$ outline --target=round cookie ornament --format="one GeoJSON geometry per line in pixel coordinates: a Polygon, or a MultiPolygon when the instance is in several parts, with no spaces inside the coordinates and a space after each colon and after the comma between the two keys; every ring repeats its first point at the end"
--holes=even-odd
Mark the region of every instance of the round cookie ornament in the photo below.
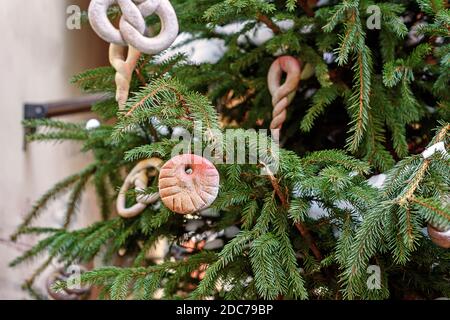
{"type": "Polygon", "coordinates": [[[183,154],[175,157],[168,161],[160,170],[159,183],[159,191],[162,202],[172,211],[181,214],[190,214],[208,208],[215,200],[218,194],[220,179],[218,171],[210,161],[202,157],[191,154],[183,154]]]}

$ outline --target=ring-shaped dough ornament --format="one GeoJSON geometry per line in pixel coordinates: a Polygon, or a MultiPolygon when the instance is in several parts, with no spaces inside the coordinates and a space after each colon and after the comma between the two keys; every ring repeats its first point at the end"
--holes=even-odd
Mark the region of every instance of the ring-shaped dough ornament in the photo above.
{"type": "Polygon", "coordinates": [[[137,164],[128,175],[124,183],[119,192],[116,205],[118,214],[124,218],[131,218],[140,214],[150,204],[154,203],[159,200],[159,193],[156,193],[148,195],[138,194],[136,197],[136,204],[129,208],[126,207],[126,194],[130,188],[134,186],[135,190],[142,193],[148,186],[149,181],[149,177],[157,177],[163,162],[160,158],[151,158],[142,161],[137,164]]]}

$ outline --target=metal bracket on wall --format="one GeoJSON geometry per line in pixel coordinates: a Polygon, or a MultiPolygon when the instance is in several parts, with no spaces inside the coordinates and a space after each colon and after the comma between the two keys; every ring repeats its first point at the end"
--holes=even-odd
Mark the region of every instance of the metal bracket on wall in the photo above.
{"type": "MultiPolygon", "coordinates": [[[[61,116],[72,115],[91,111],[92,105],[105,100],[108,98],[105,94],[92,95],[75,98],[57,102],[47,103],[24,103],[24,114],[23,118],[24,120],[49,118],[61,116]]],[[[29,128],[24,128],[23,145],[24,152],[27,147],[26,135],[34,133],[34,130],[29,128]]]]}

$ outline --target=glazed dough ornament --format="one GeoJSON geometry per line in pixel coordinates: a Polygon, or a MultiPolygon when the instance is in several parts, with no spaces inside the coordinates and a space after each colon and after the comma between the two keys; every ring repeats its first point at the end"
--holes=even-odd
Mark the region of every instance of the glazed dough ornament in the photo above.
{"type": "Polygon", "coordinates": [[[168,161],[161,169],[159,179],[159,193],[164,204],[172,211],[181,214],[190,214],[208,208],[214,201],[217,197],[219,188],[219,173],[212,163],[208,160],[199,156],[191,154],[183,154],[175,157],[168,161]]]}
{"type": "Polygon", "coordinates": [[[110,63],[116,71],[115,79],[116,85],[116,100],[118,103],[119,109],[123,109],[128,99],[129,92],[132,76],[140,57],[141,53],[131,46],[129,46],[128,51],[127,57],[125,59],[125,51],[126,47],[120,46],[115,44],[111,44],[109,50],[109,59],[110,63]]]}
{"type": "Polygon", "coordinates": [[[159,200],[159,194],[157,193],[149,195],[143,195],[141,194],[136,196],[136,204],[129,208],[126,208],[126,194],[130,188],[134,186],[135,190],[142,193],[148,186],[149,177],[156,177],[163,162],[160,158],[151,158],[140,162],[134,167],[125,180],[125,181],[119,192],[116,205],[118,214],[124,218],[131,218],[138,215],[149,205],[159,200]]]}
{"type": "Polygon", "coordinates": [[[443,248],[448,249],[450,248],[450,228],[446,231],[441,230],[437,228],[436,228],[430,224],[428,224],[428,233],[432,241],[437,245],[443,248]]]}
{"type": "Polygon", "coordinates": [[[268,87],[272,97],[272,103],[274,108],[273,113],[273,119],[270,125],[272,136],[275,141],[279,141],[280,130],[287,117],[287,108],[294,98],[300,82],[302,72],[302,68],[299,60],[291,56],[281,56],[274,61],[269,70],[268,77],[268,87]],[[286,80],[282,85],[281,82],[283,73],[286,73],[286,80]]]}
{"type": "Polygon", "coordinates": [[[90,4],[88,12],[89,20],[93,29],[101,38],[110,43],[109,58],[111,64],[117,72],[115,77],[117,89],[116,98],[120,109],[123,109],[128,98],[131,79],[132,75],[140,56],[140,52],[151,54],[157,54],[171,46],[178,34],[179,28],[176,14],[171,4],[168,0],[92,0],[90,4]],[[146,37],[147,30],[145,18],[153,14],[157,14],[161,21],[161,31],[156,37],[146,37]],[[107,14],[108,8],[115,4],[119,5],[122,15],[119,25],[119,29],[116,29],[109,20],[107,14]],[[125,50],[128,46],[128,56],[125,58],[125,50]]]}

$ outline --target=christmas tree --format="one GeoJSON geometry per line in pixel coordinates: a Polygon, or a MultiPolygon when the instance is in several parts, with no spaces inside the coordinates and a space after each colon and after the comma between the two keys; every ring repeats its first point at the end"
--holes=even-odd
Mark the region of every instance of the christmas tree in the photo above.
{"type": "MultiPolygon", "coordinates": [[[[450,14],[447,1],[435,0],[406,1],[224,0],[172,0],[182,35],[171,50],[208,39],[208,51],[218,45],[221,53],[198,64],[187,54],[141,54],[130,79],[129,97],[115,99],[117,74],[113,66],[89,70],[72,78],[72,82],[88,93],[105,93],[106,99],[92,106],[103,124],[96,127],[45,119],[24,122],[25,127],[37,130],[27,138],[31,141],[80,141],[81,151],[94,153],[95,162],[57,184],[38,200],[12,237],[13,241],[26,234],[41,235],[42,241],[11,263],[13,267],[44,255],[46,259],[23,286],[38,298],[43,296],[33,286],[34,280],[55,260],[67,265],[87,264],[100,257],[104,264],[82,274],[80,282],[101,288],[99,298],[116,299],[192,298],[239,299],[432,299],[450,296],[450,261],[449,158],[446,151],[450,135],[449,83],[450,75],[450,14]],[[203,192],[214,193],[197,181],[202,189],[182,202],[163,194],[161,165],[169,163],[181,140],[183,149],[203,157],[208,149],[212,165],[221,178],[218,191],[200,205],[191,199],[203,192]],[[89,214],[75,210],[85,188],[94,184],[103,219],[82,230],[71,230],[71,221],[76,214],[89,214]],[[34,225],[50,200],[69,192],[64,225],[57,229],[34,225]],[[282,97],[267,77],[275,62],[279,61],[278,80],[289,82],[295,68],[299,67],[295,89],[282,97]],[[140,163],[147,166],[147,175],[125,179],[140,163]],[[270,129],[277,139],[261,143],[263,129],[270,129]],[[165,244],[164,254],[152,255],[152,248],[165,244]],[[382,185],[374,186],[370,179],[387,177],[382,185]],[[292,65],[284,66],[279,58],[294,58],[292,65]],[[122,206],[125,214],[117,215],[116,202],[122,206]],[[282,124],[275,124],[275,116],[283,116],[282,124]],[[248,155],[257,150],[257,160],[248,155]],[[280,79],[280,70],[288,74],[280,79]]],[[[154,34],[168,28],[153,13],[145,19],[154,34]]],[[[117,5],[107,9],[110,20],[127,13],[117,5]]],[[[68,281],[55,281],[51,290],[67,290],[68,281]]]]}

